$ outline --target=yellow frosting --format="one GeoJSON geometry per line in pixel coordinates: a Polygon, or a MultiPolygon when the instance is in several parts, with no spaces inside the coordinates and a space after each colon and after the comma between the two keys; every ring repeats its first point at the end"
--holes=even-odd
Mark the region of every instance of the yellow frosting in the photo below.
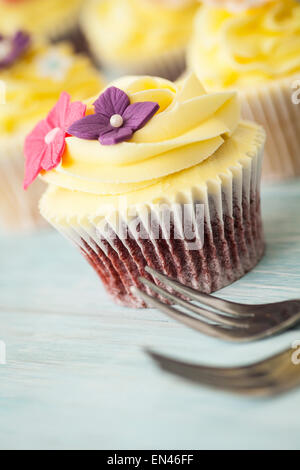
{"type": "Polygon", "coordinates": [[[234,133],[240,118],[240,109],[235,92],[228,92],[207,94],[195,75],[190,75],[180,86],[163,79],[147,77],[128,77],[116,81],[112,84],[125,91],[129,96],[131,103],[145,101],[157,101],[161,110],[141,129],[134,134],[130,141],[110,146],[101,145],[97,140],[91,141],[71,137],[67,138],[66,149],[61,166],[52,171],[44,174],[44,179],[50,183],[70,189],[99,194],[122,194],[153,184],[162,178],[198,164],[211,156],[224,142],[224,136],[234,133]]]}
{"type": "Polygon", "coordinates": [[[16,61],[14,65],[6,69],[0,70],[0,79],[6,84],[6,104],[0,106],[0,137],[19,132],[27,132],[39,119],[44,118],[58,99],[61,92],[66,91],[70,93],[73,100],[85,99],[97,92],[103,85],[98,73],[93,67],[88,59],[82,56],[73,54],[71,46],[64,44],[49,47],[43,44],[36,44],[20,59],[16,61]]]}
{"type": "Polygon", "coordinates": [[[196,0],[189,2],[184,6],[170,8],[164,3],[159,4],[155,1],[151,0],[89,0],[83,13],[82,23],[85,34],[89,39],[93,49],[98,56],[107,63],[133,62],[147,58],[153,58],[158,54],[162,54],[176,49],[185,47],[191,35],[192,23],[198,5],[196,0]]]}
{"type": "Polygon", "coordinates": [[[0,0],[0,30],[2,34],[12,34],[19,29],[23,29],[34,34],[50,34],[54,33],[58,30],[65,29],[69,26],[73,26],[78,16],[83,0],[25,0],[13,2],[7,2],[0,0]]]}
{"type": "MultiPolygon", "coordinates": [[[[84,223],[90,219],[110,215],[114,210],[121,211],[125,216],[127,210],[133,207],[138,208],[147,205],[167,203],[168,204],[190,202],[191,195],[195,200],[200,199],[209,184],[212,191],[214,183],[218,187],[221,181],[220,177],[225,175],[229,177],[233,168],[237,171],[243,168],[251,169],[252,161],[262,147],[265,139],[265,135],[263,129],[253,123],[243,122],[237,128],[231,137],[210,157],[199,164],[187,169],[160,179],[148,187],[137,189],[122,195],[100,195],[78,191],[73,191],[51,184],[43,197],[40,204],[41,214],[53,223],[70,223],[71,221],[84,223]]],[[[186,157],[183,152],[182,158],[186,157]]]]}
{"type": "Polygon", "coordinates": [[[147,77],[129,77],[119,80],[113,84],[127,92],[132,102],[145,100],[158,101],[161,107],[159,112],[140,130],[136,132],[130,141],[110,146],[103,146],[97,141],[87,141],[72,137],[67,138],[66,152],[61,165],[54,170],[43,174],[42,178],[51,185],[41,203],[41,209],[46,218],[56,219],[104,214],[120,207],[177,200],[180,193],[185,194],[206,184],[209,180],[218,178],[219,174],[228,172],[229,168],[244,159],[251,165],[251,156],[257,155],[258,145],[261,147],[264,140],[264,133],[256,124],[240,123],[240,110],[236,94],[232,92],[215,93],[207,94],[193,73],[178,85],[162,79],[147,77]]]}
{"type": "Polygon", "coordinates": [[[203,6],[196,17],[194,36],[189,49],[188,59],[190,68],[194,70],[209,89],[218,89],[226,87],[246,87],[272,80],[291,76],[300,71],[300,4],[295,0],[274,0],[264,6],[234,13],[218,7],[203,6]]]}

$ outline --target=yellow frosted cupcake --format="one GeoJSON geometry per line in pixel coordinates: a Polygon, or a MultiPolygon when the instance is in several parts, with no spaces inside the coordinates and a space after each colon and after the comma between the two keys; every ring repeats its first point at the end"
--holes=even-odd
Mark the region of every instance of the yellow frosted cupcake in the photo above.
{"type": "Polygon", "coordinates": [[[185,65],[185,52],[191,33],[193,18],[198,7],[197,0],[92,0],[88,0],[83,11],[81,25],[95,58],[118,76],[123,73],[136,74],[153,74],[175,79],[183,72],[185,65]]]}
{"type": "Polygon", "coordinates": [[[102,81],[98,73],[93,67],[88,59],[83,56],[74,54],[71,46],[65,43],[54,46],[50,46],[44,43],[33,42],[27,33],[19,32],[12,36],[0,36],[0,81],[4,104],[0,104],[0,222],[8,228],[20,229],[34,227],[41,219],[36,208],[37,202],[41,193],[42,185],[37,185],[26,193],[21,190],[21,184],[24,174],[23,142],[28,130],[33,127],[57,101],[62,91],[68,91],[77,99],[84,99],[98,91],[102,86],[102,81]]]}
{"type": "Polygon", "coordinates": [[[18,30],[26,30],[32,34],[39,35],[52,39],[57,39],[61,37],[66,37],[77,29],[79,14],[84,0],[0,0],[0,31],[4,34],[8,35],[13,34],[18,30]]]}
{"type": "Polygon", "coordinates": [[[212,90],[225,89],[238,89],[242,100],[244,118],[255,120],[267,130],[267,140],[264,169],[264,177],[271,179],[277,179],[300,176],[300,106],[296,95],[300,77],[300,4],[295,0],[283,0],[223,1],[211,1],[199,11],[195,23],[195,29],[188,55],[189,68],[195,71],[208,89],[212,90]],[[211,5],[211,3],[223,4],[223,8],[211,5]]]}
{"type": "Polygon", "coordinates": [[[178,84],[155,77],[127,77],[117,80],[101,94],[88,102],[88,108],[68,101],[58,103],[50,113],[27,137],[25,147],[26,162],[25,187],[29,186],[40,173],[49,186],[40,203],[42,215],[55,227],[76,244],[99,275],[107,290],[118,304],[140,307],[146,306],[132,291],[133,286],[143,287],[138,279],[140,275],[150,278],[145,269],[147,265],[205,292],[212,292],[238,279],[255,266],[262,255],[264,246],[260,210],[260,176],[265,136],[263,129],[253,123],[241,121],[238,100],[235,93],[229,92],[207,94],[194,74],[178,84]],[[65,105],[69,106],[72,123],[67,131],[72,136],[67,138],[57,125],[65,105]]]}

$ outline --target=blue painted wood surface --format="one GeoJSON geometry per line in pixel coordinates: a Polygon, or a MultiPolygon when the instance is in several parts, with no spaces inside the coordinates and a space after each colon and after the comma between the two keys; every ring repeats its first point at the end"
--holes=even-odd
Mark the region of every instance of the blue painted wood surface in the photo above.
{"type": "MultiPolygon", "coordinates": [[[[115,306],[105,294],[97,277],[78,252],[56,232],[46,231],[39,234],[23,237],[0,237],[0,339],[7,344],[7,365],[0,365],[0,449],[108,449],[153,449],[173,448],[225,449],[300,448],[300,389],[280,398],[265,400],[239,398],[189,384],[159,371],[143,352],[143,346],[150,346],[159,351],[184,359],[221,365],[246,363],[279,351],[300,338],[299,328],[272,339],[254,344],[234,345],[207,338],[181,326],[154,310],[131,310],[115,306]]],[[[246,302],[273,301],[300,297],[300,182],[264,187],[263,201],[267,246],[266,256],[256,269],[243,279],[219,293],[225,297],[246,302]]]]}

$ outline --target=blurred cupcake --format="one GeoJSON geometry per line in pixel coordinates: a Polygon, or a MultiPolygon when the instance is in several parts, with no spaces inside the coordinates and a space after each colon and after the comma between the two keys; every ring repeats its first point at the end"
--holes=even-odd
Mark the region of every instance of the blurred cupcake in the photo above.
{"type": "Polygon", "coordinates": [[[78,22],[80,11],[84,0],[0,0],[0,30],[3,34],[10,35],[19,30],[25,30],[32,34],[39,35],[51,40],[73,39],[77,42],[79,33],[78,22]]]}
{"type": "Polygon", "coordinates": [[[255,121],[263,125],[267,132],[267,141],[264,168],[264,177],[271,179],[282,179],[300,175],[300,107],[297,100],[292,98],[300,76],[300,4],[295,0],[277,0],[227,1],[207,0],[196,17],[194,34],[188,53],[189,68],[195,71],[208,89],[212,90],[225,89],[239,89],[242,102],[244,117],[255,121]]]}
{"type": "Polygon", "coordinates": [[[0,222],[8,228],[19,230],[33,227],[42,220],[36,208],[42,189],[41,182],[26,193],[20,188],[24,175],[24,162],[23,149],[24,139],[29,130],[35,125],[56,102],[62,91],[67,90],[77,99],[84,99],[101,89],[102,83],[97,71],[93,68],[88,59],[82,56],[74,54],[71,47],[65,43],[55,46],[49,46],[44,43],[33,43],[27,33],[19,32],[9,37],[0,36],[0,81],[4,102],[0,107],[0,222]]]}
{"type": "Polygon", "coordinates": [[[196,0],[88,0],[83,11],[81,25],[91,50],[97,60],[118,77],[124,73],[133,74],[150,74],[163,76],[175,80],[183,71],[185,67],[185,50],[191,34],[192,24],[195,13],[199,5],[196,0]]]}
{"type": "Polygon", "coordinates": [[[77,245],[98,274],[114,300],[123,305],[138,307],[146,306],[132,292],[133,285],[145,289],[139,282],[139,276],[150,277],[144,269],[147,265],[204,292],[213,292],[238,279],[254,267],[261,257],[264,249],[260,207],[260,176],[265,136],[263,129],[253,123],[240,121],[240,110],[236,94],[232,92],[207,94],[194,74],[178,85],[160,78],[142,77],[127,77],[117,81],[96,99],[92,100],[86,110],[66,99],[70,112],[66,114],[62,102],[27,136],[25,147],[26,163],[25,187],[29,186],[40,173],[49,186],[40,203],[42,215],[55,227],[77,245]],[[66,115],[72,116],[73,123],[66,131],[73,136],[65,138],[65,122],[61,131],[57,129],[59,121],[66,115]],[[41,147],[35,148],[36,141],[41,142],[41,147]],[[49,134],[54,139],[45,139],[49,134]]]}

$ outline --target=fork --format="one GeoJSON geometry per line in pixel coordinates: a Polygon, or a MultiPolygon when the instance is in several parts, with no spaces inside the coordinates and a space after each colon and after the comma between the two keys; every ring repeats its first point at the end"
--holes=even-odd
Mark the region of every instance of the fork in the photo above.
{"type": "Polygon", "coordinates": [[[204,334],[220,339],[233,342],[248,342],[273,336],[294,326],[300,321],[300,299],[260,305],[248,305],[231,302],[207,294],[201,293],[194,289],[183,285],[177,281],[146,266],[146,271],[155,279],[159,281],[160,286],[143,277],[138,278],[142,284],[161,298],[154,297],[136,287],[131,288],[133,293],[145,301],[148,306],[156,308],[184,325],[204,334]],[[214,310],[209,310],[189,301],[195,301],[214,310]],[[180,310],[174,307],[182,307],[185,311],[180,310]],[[161,287],[162,282],[167,288],[161,287]]]}
{"type": "Polygon", "coordinates": [[[146,350],[146,353],[159,365],[161,369],[179,377],[193,382],[194,383],[241,395],[263,397],[282,394],[300,385],[300,365],[295,365],[292,360],[292,350],[290,349],[279,354],[248,366],[232,368],[218,368],[182,362],[156,353],[150,350],[146,350]]]}

